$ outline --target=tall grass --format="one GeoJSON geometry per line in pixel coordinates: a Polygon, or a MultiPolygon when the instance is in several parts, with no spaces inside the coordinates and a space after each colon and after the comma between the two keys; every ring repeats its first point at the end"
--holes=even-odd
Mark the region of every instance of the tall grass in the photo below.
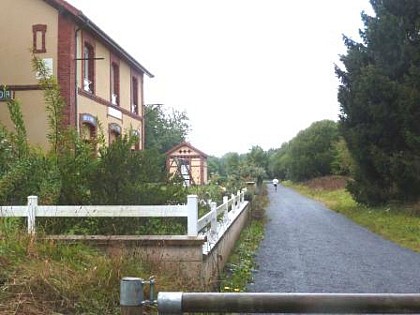
{"type": "Polygon", "coordinates": [[[14,228],[10,220],[2,219],[0,223],[0,314],[120,314],[119,303],[119,284],[122,277],[127,275],[148,278],[150,268],[138,261],[119,255],[109,256],[82,244],[65,245],[51,240],[32,239],[23,231],[14,228]]]}

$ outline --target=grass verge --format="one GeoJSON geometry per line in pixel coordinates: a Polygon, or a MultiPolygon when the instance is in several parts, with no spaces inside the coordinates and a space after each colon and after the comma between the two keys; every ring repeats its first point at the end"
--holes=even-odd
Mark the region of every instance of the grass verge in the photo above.
{"type": "Polygon", "coordinates": [[[300,184],[288,182],[283,184],[298,191],[304,195],[317,200],[325,204],[328,208],[344,215],[360,225],[365,227],[375,233],[402,246],[420,253],[420,225],[419,204],[413,205],[391,205],[372,208],[357,204],[352,198],[350,194],[343,188],[325,189],[322,184],[314,187],[313,183],[300,184]]]}
{"type": "Polygon", "coordinates": [[[64,245],[50,241],[35,240],[22,233],[5,234],[3,229],[0,242],[0,314],[120,314],[119,305],[119,283],[122,276],[126,274],[145,274],[146,272],[143,266],[137,262],[124,260],[120,257],[108,257],[93,249],[80,244],[70,245],[64,245]]]}
{"type": "Polygon", "coordinates": [[[259,194],[254,196],[251,204],[252,208],[252,218],[250,223],[242,232],[239,239],[236,244],[235,248],[231,255],[222,275],[219,290],[222,292],[245,292],[247,284],[251,282],[253,271],[256,267],[255,259],[255,253],[260,243],[264,236],[264,229],[265,217],[264,212],[268,202],[267,191],[264,185],[259,194]]]}

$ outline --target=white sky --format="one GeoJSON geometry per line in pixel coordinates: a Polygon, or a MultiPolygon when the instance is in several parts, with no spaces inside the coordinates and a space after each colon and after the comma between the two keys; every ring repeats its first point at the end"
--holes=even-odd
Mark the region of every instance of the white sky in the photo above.
{"type": "Polygon", "coordinates": [[[188,140],[193,146],[210,155],[221,156],[228,152],[247,153],[256,144],[265,150],[277,148],[314,122],[324,119],[338,120],[339,111],[337,96],[338,81],[334,72],[334,63],[338,63],[339,54],[345,53],[342,33],[358,40],[358,29],[363,27],[360,16],[362,10],[372,13],[368,0],[190,0],[123,0],[115,1],[93,0],[66,0],[79,9],[156,77],[145,81],[145,103],[161,103],[167,107],[186,112],[192,127],[188,140]]]}

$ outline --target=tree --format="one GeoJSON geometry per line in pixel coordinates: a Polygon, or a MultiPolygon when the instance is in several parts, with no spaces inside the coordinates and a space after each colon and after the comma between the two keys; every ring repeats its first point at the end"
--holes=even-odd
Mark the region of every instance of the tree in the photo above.
{"type": "Polygon", "coordinates": [[[150,104],[145,106],[145,149],[156,149],[163,154],[173,147],[185,141],[187,135],[190,129],[189,120],[185,112],[180,112],[174,109],[170,111],[165,111],[161,104],[150,104]]]}
{"type": "Polygon", "coordinates": [[[213,177],[217,177],[218,178],[226,176],[226,174],[223,168],[222,162],[220,158],[213,156],[209,156],[207,160],[208,173],[210,177],[211,180],[213,180],[213,177]]]}
{"type": "MultiPolygon", "coordinates": [[[[102,148],[99,160],[95,172],[91,177],[90,188],[92,196],[92,202],[95,204],[153,204],[168,203],[167,196],[168,175],[165,169],[165,157],[154,150],[135,151],[131,150],[132,147],[137,140],[135,136],[125,134],[117,139],[107,147],[102,148]],[[165,187],[165,191],[160,188],[165,187]]],[[[183,186],[179,185],[180,191],[183,186]]]]}
{"type": "Polygon", "coordinates": [[[340,136],[338,141],[334,145],[335,157],[332,163],[332,169],[333,173],[337,175],[350,176],[353,172],[354,166],[354,162],[348,149],[347,144],[343,137],[340,136]]]}
{"type": "Polygon", "coordinates": [[[335,155],[334,144],[338,139],[339,135],[338,130],[337,123],[330,120],[322,120],[314,123],[308,128],[299,132],[297,136],[291,140],[288,150],[289,159],[287,159],[288,165],[288,178],[295,181],[302,181],[321,176],[324,176],[332,174],[332,164],[335,155]]]}
{"type": "Polygon", "coordinates": [[[269,162],[269,174],[274,178],[278,178],[282,180],[288,179],[288,168],[290,163],[289,146],[289,142],[284,142],[280,148],[276,150],[270,155],[269,162]]]}
{"type": "Polygon", "coordinates": [[[369,204],[378,204],[393,200],[408,201],[420,198],[420,108],[417,103],[420,98],[420,2],[415,0],[371,0],[375,14],[374,18],[362,12],[362,18],[365,30],[361,31],[362,43],[358,43],[344,36],[344,42],[347,47],[347,54],[340,57],[345,69],[336,67],[336,73],[341,81],[338,96],[341,111],[340,120],[340,128],[348,146],[349,151],[355,163],[353,181],[349,188],[357,201],[369,204]]]}
{"type": "Polygon", "coordinates": [[[246,156],[246,160],[250,163],[258,167],[260,167],[267,171],[268,167],[268,154],[259,146],[253,146],[250,151],[246,156]]]}

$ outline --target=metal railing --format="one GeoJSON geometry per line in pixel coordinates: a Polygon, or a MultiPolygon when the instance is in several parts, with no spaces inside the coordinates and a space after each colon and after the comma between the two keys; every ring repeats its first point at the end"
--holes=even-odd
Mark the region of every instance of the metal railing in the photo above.
{"type": "Polygon", "coordinates": [[[276,313],[325,314],[420,314],[420,293],[225,293],[203,292],[194,293],[190,292],[159,292],[156,300],[154,296],[154,287],[155,283],[153,277],[146,281],[140,278],[126,277],[121,280],[120,289],[120,302],[122,313],[132,315],[143,314],[143,307],[154,305],[160,314],[207,313],[276,313]],[[149,297],[144,296],[145,285],[149,285],[149,297]]]}
{"type": "Polygon", "coordinates": [[[303,313],[308,314],[312,313],[337,314],[420,314],[420,294],[416,293],[410,294],[370,294],[342,293],[210,293],[159,292],[157,299],[157,305],[159,313],[169,313],[173,314],[192,313],[196,312],[201,313],[303,313]]]}

